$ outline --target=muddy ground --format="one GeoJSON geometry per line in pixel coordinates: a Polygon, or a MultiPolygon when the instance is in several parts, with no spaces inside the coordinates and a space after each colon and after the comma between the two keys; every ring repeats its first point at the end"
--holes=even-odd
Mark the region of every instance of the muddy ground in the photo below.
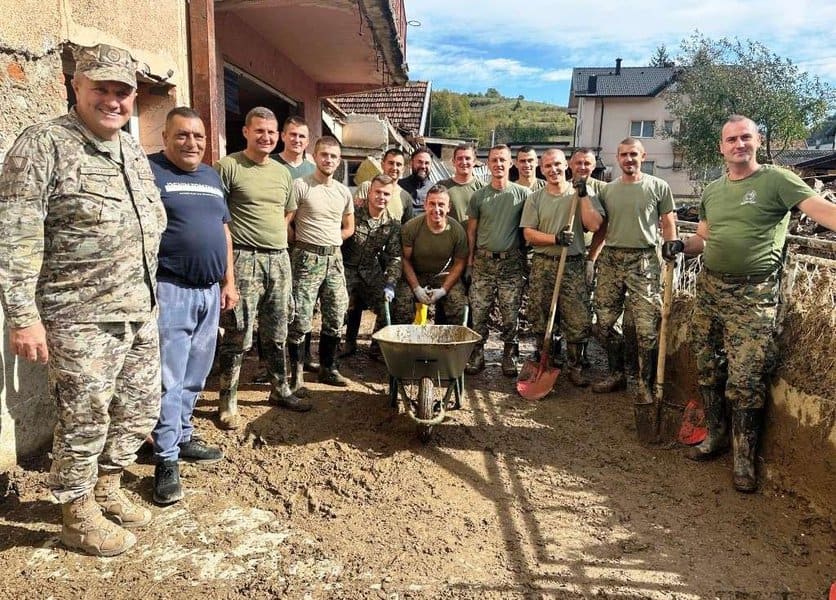
{"type": "MultiPolygon", "coordinates": [[[[836,575],[836,535],[829,519],[812,511],[804,500],[767,483],[756,495],[741,495],[731,489],[729,456],[705,465],[685,460],[680,449],[642,447],[636,442],[630,398],[623,394],[596,396],[559,378],[554,394],[539,402],[522,401],[514,391],[514,382],[499,374],[499,347],[491,345],[487,372],[468,380],[465,405],[437,428],[429,446],[419,442],[413,422],[387,405],[384,367],[365,358],[366,337],[360,355],[343,363],[343,372],[357,382],[344,392],[312,383],[314,411],[302,415],[268,406],[265,386],[247,385],[240,408],[247,426],[236,432],[218,431],[213,421],[217,382],[212,380],[195,413],[196,428],[203,438],[224,448],[228,459],[210,467],[183,466],[186,499],[167,508],[154,507],[155,521],[140,533],[138,545],[121,557],[100,560],[68,551],[58,543],[59,511],[44,486],[49,459],[40,459],[10,473],[5,497],[0,500],[0,598],[380,598],[722,598],[824,599],[836,575]]],[[[150,505],[153,467],[146,456],[126,476],[127,486],[150,505]]],[[[245,369],[252,374],[258,362],[250,357],[245,369]]]]}

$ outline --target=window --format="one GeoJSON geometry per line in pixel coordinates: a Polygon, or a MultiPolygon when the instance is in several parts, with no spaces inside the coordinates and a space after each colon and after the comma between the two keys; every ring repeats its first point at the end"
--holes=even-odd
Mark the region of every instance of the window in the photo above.
{"type": "Polygon", "coordinates": [[[636,138],[650,138],[654,137],[655,129],[655,122],[648,120],[646,121],[632,121],[631,123],[630,136],[636,138]]]}
{"type": "Polygon", "coordinates": [[[663,129],[665,134],[669,136],[673,134],[674,132],[674,127],[675,121],[671,120],[665,120],[664,122],[663,129]]]}
{"type": "Polygon", "coordinates": [[[650,161],[646,160],[641,163],[641,170],[642,172],[650,175],[654,175],[655,167],[655,161],[650,161]]]}

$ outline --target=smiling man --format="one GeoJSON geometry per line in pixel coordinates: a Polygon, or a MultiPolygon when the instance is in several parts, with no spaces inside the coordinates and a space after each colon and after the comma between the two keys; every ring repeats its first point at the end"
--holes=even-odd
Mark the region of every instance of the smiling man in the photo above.
{"type": "Polygon", "coordinates": [[[432,155],[430,150],[425,147],[419,147],[411,154],[410,167],[411,171],[410,175],[402,179],[398,182],[401,188],[411,195],[412,199],[413,213],[418,214],[424,210],[424,202],[429,189],[433,185],[430,179],[430,169],[432,162],[432,155]]]}
{"type": "MultiPolygon", "coordinates": [[[[393,197],[387,208],[390,216],[404,224],[414,216],[411,194],[402,188],[398,182],[403,175],[405,164],[404,152],[398,148],[388,148],[381,159],[381,164],[383,173],[394,180],[393,197]]],[[[354,195],[355,208],[360,208],[364,206],[371,186],[371,181],[365,181],[359,185],[354,195]]]]}
{"type": "Polygon", "coordinates": [[[546,186],[546,181],[537,178],[536,173],[538,161],[536,150],[530,146],[523,146],[518,149],[515,161],[515,165],[518,175],[515,183],[527,188],[532,192],[538,191],[546,186]]]}
{"type": "Polygon", "coordinates": [[[484,181],[474,176],[473,171],[476,161],[475,148],[470,144],[461,144],[454,149],[453,156],[453,163],[455,171],[453,177],[440,181],[439,184],[444,185],[448,190],[450,198],[450,216],[465,227],[467,220],[467,210],[472,193],[486,185],[484,181]]]}
{"type": "Polygon", "coordinates": [[[119,485],[123,469],[135,461],[136,452],[158,419],[160,390],[160,366],[155,296],[157,253],[166,218],[148,161],[134,138],[122,130],[132,115],[136,93],[136,62],[126,50],[103,44],[74,51],[76,68],[72,84],[78,102],[68,115],[26,129],[7,152],[0,180],[0,291],[10,336],[10,350],[22,359],[48,364],[49,390],[57,411],[49,486],[62,508],[62,543],[96,556],[114,556],[133,546],[137,538],[125,528],[148,525],[153,515],[147,509],[131,501],[119,485]]]}

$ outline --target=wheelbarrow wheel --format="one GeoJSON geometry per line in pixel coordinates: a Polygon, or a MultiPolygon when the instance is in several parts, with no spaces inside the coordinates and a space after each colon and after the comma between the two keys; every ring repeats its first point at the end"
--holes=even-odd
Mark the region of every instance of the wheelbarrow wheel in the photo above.
{"type": "MultiPolygon", "coordinates": [[[[434,394],[434,388],[432,379],[425,377],[420,380],[417,400],[416,413],[417,418],[423,420],[430,420],[433,416],[434,394]]],[[[418,425],[418,432],[419,437],[423,443],[428,443],[432,436],[432,426],[424,425],[418,425]]]]}

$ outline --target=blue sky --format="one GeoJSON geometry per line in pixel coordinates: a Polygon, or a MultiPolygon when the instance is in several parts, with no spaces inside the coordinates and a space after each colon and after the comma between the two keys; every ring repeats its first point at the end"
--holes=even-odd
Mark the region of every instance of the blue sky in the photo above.
{"type": "Polygon", "coordinates": [[[405,0],[408,20],[421,23],[407,27],[407,58],[411,80],[431,80],[434,90],[447,89],[459,92],[482,92],[493,86],[506,96],[524,95],[526,99],[566,105],[571,69],[577,66],[614,66],[616,57],[622,57],[624,66],[645,66],[659,44],[666,44],[669,54],[676,59],[681,41],[696,31],[713,38],[735,37],[760,41],[774,52],[793,61],[804,70],[832,84],[836,81],[836,42],[831,35],[836,18],[836,2],[797,0],[718,0],[686,1],[657,0],[622,2],[611,0],[564,2],[540,0],[405,0]]]}

